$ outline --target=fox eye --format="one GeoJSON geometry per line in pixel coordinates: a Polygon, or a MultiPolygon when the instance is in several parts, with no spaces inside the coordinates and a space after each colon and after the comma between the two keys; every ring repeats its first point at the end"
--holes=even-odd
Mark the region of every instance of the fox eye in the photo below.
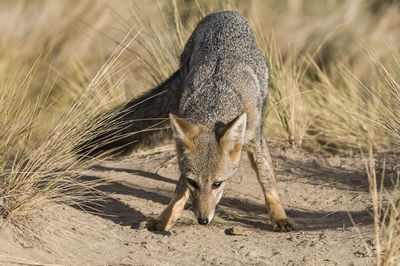
{"type": "Polygon", "coordinates": [[[222,183],[223,182],[214,182],[212,185],[212,189],[216,189],[219,188],[222,183]]]}
{"type": "Polygon", "coordinates": [[[191,186],[195,189],[198,189],[199,187],[197,183],[197,182],[192,179],[188,178],[186,178],[186,179],[191,186]]]}

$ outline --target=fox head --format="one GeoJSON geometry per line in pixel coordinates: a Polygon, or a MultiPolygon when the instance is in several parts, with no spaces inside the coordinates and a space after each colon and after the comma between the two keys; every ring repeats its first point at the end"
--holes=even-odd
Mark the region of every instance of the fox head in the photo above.
{"type": "Polygon", "coordinates": [[[238,167],[242,148],[244,142],[246,127],[246,114],[243,113],[227,124],[217,123],[211,126],[201,125],[196,125],[182,118],[170,114],[170,118],[174,136],[182,181],[189,187],[191,199],[194,206],[194,211],[199,223],[204,225],[209,223],[214,216],[215,208],[221,197],[224,189],[231,177],[238,167]]]}

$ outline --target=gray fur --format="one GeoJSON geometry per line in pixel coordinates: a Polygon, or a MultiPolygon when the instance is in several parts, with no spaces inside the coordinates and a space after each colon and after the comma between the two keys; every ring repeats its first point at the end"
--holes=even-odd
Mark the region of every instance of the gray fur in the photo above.
{"type": "Polygon", "coordinates": [[[253,31],[246,18],[236,12],[228,11],[210,14],[202,19],[187,42],[181,58],[181,69],[183,76],[183,92],[180,100],[179,115],[196,123],[207,124],[219,121],[227,123],[248,109],[244,102],[251,102],[251,108],[256,108],[260,114],[266,101],[268,76],[267,67],[264,59],[254,37],[253,31]]]}

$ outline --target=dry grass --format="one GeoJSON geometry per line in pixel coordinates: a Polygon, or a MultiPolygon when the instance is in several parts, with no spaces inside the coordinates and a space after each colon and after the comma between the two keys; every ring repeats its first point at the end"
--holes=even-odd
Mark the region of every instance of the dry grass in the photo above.
{"type": "MultiPolygon", "coordinates": [[[[399,6],[396,1],[360,0],[305,1],[301,0],[273,1],[204,0],[200,1],[156,1],[150,5],[145,0],[131,1],[59,1],[43,0],[33,1],[1,1],[0,6],[0,135],[0,212],[3,220],[21,217],[32,213],[40,202],[75,201],[80,198],[81,192],[92,184],[80,184],[77,178],[80,168],[89,166],[92,162],[75,160],[73,148],[82,136],[91,137],[99,115],[152,87],[169,76],[178,67],[179,57],[185,42],[201,17],[210,12],[226,9],[238,10],[249,19],[255,30],[256,37],[270,66],[271,77],[270,102],[265,131],[268,136],[286,141],[292,146],[324,153],[354,153],[372,143],[378,151],[399,151],[400,121],[397,111],[400,105],[399,65],[400,37],[398,30],[400,25],[399,6]],[[129,38],[113,53],[129,31],[129,38]],[[125,53],[115,61],[122,49],[125,53]],[[137,37],[128,45],[133,36],[137,37]]],[[[393,204],[390,215],[396,210],[393,204]]],[[[392,258],[398,255],[389,252],[392,258]]]]}
{"type": "Polygon", "coordinates": [[[103,114],[112,101],[111,96],[120,83],[116,81],[112,87],[108,82],[114,73],[120,71],[116,63],[121,55],[131,44],[135,38],[128,34],[87,86],[82,94],[59,119],[50,132],[38,143],[31,143],[34,130],[38,123],[37,119],[46,111],[40,103],[42,99],[38,98],[34,106],[29,104],[30,99],[27,92],[30,88],[29,78],[34,77],[33,67],[28,73],[19,88],[15,89],[7,83],[3,89],[4,94],[0,101],[0,106],[4,107],[2,130],[1,134],[3,147],[0,159],[2,163],[0,171],[0,215],[3,224],[9,221],[19,223],[34,212],[39,206],[44,207],[46,203],[65,202],[71,204],[79,204],[81,200],[90,201],[92,194],[97,200],[97,195],[89,192],[94,192],[97,183],[84,182],[79,180],[81,171],[96,162],[97,158],[89,159],[81,157],[76,157],[76,144],[87,138],[91,138],[100,132],[93,132],[105,118],[103,114]],[[97,99],[98,90],[103,92],[101,100],[97,99]],[[97,107],[93,107],[96,102],[97,107]]]}
{"type": "Polygon", "coordinates": [[[385,174],[385,168],[382,172],[380,184],[378,182],[378,177],[376,171],[376,166],[372,148],[369,151],[369,156],[365,167],[368,175],[369,187],[372,199],[375,232],[376,252],[376,261],[377,265],[398,265],[400,262],[400,201],[399,171],[396,176],[395,180],[395,187],[393,191],[386,191],[383,186],[383,182],[386,177],[385,174]]]}
{"type": "MultiPolygon", "coordinates": [[[[269,110],[274,110],[276,116],[279,120],[280,124],[280,130],[275,130],[274,134],[278,136],[283,133],[283,137],[288,143],[294,147],[301,147],[304,140],[307,134],[307,131],[311,123],[311,116],[309,113],[310,109],[306,101],[306,94],[313,91],[300,86],[302,86],[304,76],[307,65],[299,66],[294,55],[291,53],[287,55],[287,59],[283,60],[282,56],[274,41],[270,41],[272,47],[267,50],[265,57],[267,58],[270,71],[270,105],[269,110]]],[[[266,119],[268,116],[268,110],[266,119]]]]}

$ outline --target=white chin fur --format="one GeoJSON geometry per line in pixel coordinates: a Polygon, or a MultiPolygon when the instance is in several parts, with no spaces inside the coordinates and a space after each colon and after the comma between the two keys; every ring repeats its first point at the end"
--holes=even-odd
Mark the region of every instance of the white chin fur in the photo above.
{"type": "MultiPolygon", "coordinates": [[[[215,210],[216,206],[215,205],[215,207],[211,214],[210,214],[208,218],[209,222],[211,222],[214,216],[215,212],[215,210]]],[[[218,197],[217,202],[216,200],[216,205],[217,205],[220,200],[222,196],[223,192],[221,192],[218,197]]]]}
{"type": "Polygon", "coordinates": [[[209,223],[208,221],[209,224],[212,220],[214,216],[215,211],[214,209],[210,215],[209,215],[208,219],[209,223]]]}

